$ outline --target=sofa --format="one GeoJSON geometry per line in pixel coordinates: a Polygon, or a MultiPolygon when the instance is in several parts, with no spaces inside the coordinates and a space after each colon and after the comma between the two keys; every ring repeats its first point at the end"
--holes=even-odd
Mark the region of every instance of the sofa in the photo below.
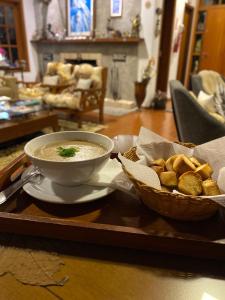
{"type": "Polygon", "coordinates": [[[212,140],[218,138],[225,136],[225,118],[218,113],[207,110],[210,106],[209,105],[210,102],[212,105],[212,99],[201,102],[195,97],[194,93],[190,93],[180,82],[176,80],[170,81],[170,86],[172,105],[175,123],[178,137],[179,141],[184,142],[190,142],[198,145],[212,140]]]}

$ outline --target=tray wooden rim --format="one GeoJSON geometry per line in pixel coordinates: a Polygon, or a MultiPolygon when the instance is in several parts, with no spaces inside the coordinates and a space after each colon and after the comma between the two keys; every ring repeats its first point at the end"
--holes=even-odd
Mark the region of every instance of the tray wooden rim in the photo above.
{"type": "MultiPolygon", "coordinates": [[[[21,215],[20,213],[0,212],[0,232],[36,236],[81,242],[120,247],[132,248],[157,252],[204,258],[217,259],[225,259],[225,243],[221,242],[212,241],[204,239],[195,239],[177,235],[179,234],[168,232],[161,232],[154,229],[147,232],[140,228],[129,226],[125,226],[90,222],[86,221],[70,220],[54,217],[47,217],[32,215],[21,215]],[[45,229],[47,224],[48,230],[45,229]],[[207,249],[207,251],[202,250],[207,249]]],[[[7,182],[6,172],[13,171],[23,162],[27,163],[26,157],[23,154],[3,170],[5,172],[0,172],[0,176],[3,175],[4,183],[7,182]]]]}

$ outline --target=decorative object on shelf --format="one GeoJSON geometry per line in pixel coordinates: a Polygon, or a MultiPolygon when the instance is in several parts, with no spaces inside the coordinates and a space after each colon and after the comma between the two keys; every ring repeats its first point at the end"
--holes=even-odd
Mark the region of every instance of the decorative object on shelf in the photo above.
{"type": "Polygon", "coordinates": [[[140,15],[138,13],[131,21],[132,26],[131,31],[131,36],[134,37],[139,37],[139,34],[141,23],[140,15]]]}
{"type": "Polygon", "coordinates": [[[154,75],[154,70],[155,60],[152,56],[148,61],[147,65],[144,70],[141,79],[141,81],[135,81],[134,83],[135,91],[135,95],[136,103],[139,109],[140,109],[143,102],[145,98],[146,94],[146,88],[149,82],[154,75]]]}
{"type": "Polygon", "coordinates": [[[200,38],[196,39],[194,50],[195,53],[200,53],[201,52],[202,40],[203,39],[200,38]]]}
{"type": "Polygon", "coordinates": [[[161,20],[160,16],[161,16],[163,11],[162,9],[158,7],[155,11],[157,16],[156,21],[155,28],[154,32],[156,38],[157,37],[160,35],[161,29],[161,20]]]}
{"type": "Polygon", "coordinates": [[[53,33],[52,26],[49,22],[49,24],[47,24],[47,32],[48,38],[53,39],[55,39],[56,35],[54,31],[53,33]]]}
{"type": "Polygon", "coordinates": [[[123,0],[111,0],[111,4],[110,8],[111,6],[110,15],[112,17],[120,17],[122,16],[122,12],[123,0]]]}
{"type": "Polygon", "coordinates": [[[90,36],[93,34],[94,30],[94,0],[67,0],[67,18],[68,36],[90,36]]]}
{"type": "Polygon", "coordinates": [[[32,36],[32,40],[35,41],[37,41],[41,39],[42,37],[42,35],[40,31],[39,30],[35,30],[35,31],[32,36]]]}
{"type": "Polygon", "coordinates": [[[47,32],[46,28],[47,22],[47,17],[48,7],[51,1],[52,0],[39,0],[39,1],[42,5],[42,23],[41,34],[41,38],[45,39],[46,37],[47,39],[47,32]]]}
{"type": "Polygon", "coordinates": [[[114,38],[122,37],[122,33],[118,30],[116,30],[112,27],[111,22],[111,18],[108,18],[107,21],[107,29],[106,27],[107,31],[107,36],[110,37],[116,37],[114,38]]]}

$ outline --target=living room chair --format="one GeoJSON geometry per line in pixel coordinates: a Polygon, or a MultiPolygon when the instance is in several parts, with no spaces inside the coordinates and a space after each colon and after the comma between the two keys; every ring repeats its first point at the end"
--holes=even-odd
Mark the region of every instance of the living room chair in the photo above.
{"type": "Polygon", "coordinates": [[[170,86],[172,105],[175,123],[178,137],[179,141],[184,142],[190,142],[198,145],[212,140],[218,138],[225,136],[225,123],[220,122],[206,111],[189,92],[180,82],[176,80],[170,81],[170,86]]]}
{"type": "Polygon", "coordinates": [[[220,74],[214,71],[210,70],[203,70],[196,74],[191,75],[191,88],[195,95],[198,96],[199,92],[202,91],[203,91],[208,94],[215,94],[217,91],[217,85],[220,84],[224,84],[225,87],[225,78],[220,74]]]}
{"type": "Polygon", "coordinates": [[[80,65],[74,65],[71,72],[72,79],[70,79],[70,84],[65,88],[59,91],[51,89],[52,92],[46,94],[43,98],[44,102],[47,104],[60,114],[61,113],[68,114],[73,120],[74,118],[78,121],[78,125],[81,126],[81,122],[83,114],[93,110],[98,109],[99,111],[99,122],[103,124],[104,118],[104,100],[106,92],[107,76],[107,68],[98,66],[99,67],[95,67],[88,64],[84,64],[80,65]]]}
{"type": "Polygon", "coordinates": [[[4,76],[0,77],[0,96],[6,96],[11,98],[12,99],[17,99],[18,97],[18,92],[17,81],[16,77],[10,76],[4,76]]]}

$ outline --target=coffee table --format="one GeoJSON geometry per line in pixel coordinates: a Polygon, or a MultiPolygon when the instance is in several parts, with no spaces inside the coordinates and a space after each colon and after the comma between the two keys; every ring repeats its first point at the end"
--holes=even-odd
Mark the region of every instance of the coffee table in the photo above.
{"type": "Polygon", "coordinates": [[[31,134],[37,132],[46,127],[52,127],[54,132],[59,130],[58,119],[58,117],[56,113],[49,111],[44,111],[46,110],[42,111],[41,111],[30,114],[22,118],[14,118],[11,120],[0,123],[0,143],[4,142],[25,136],[26,135],[31,134]]]}

